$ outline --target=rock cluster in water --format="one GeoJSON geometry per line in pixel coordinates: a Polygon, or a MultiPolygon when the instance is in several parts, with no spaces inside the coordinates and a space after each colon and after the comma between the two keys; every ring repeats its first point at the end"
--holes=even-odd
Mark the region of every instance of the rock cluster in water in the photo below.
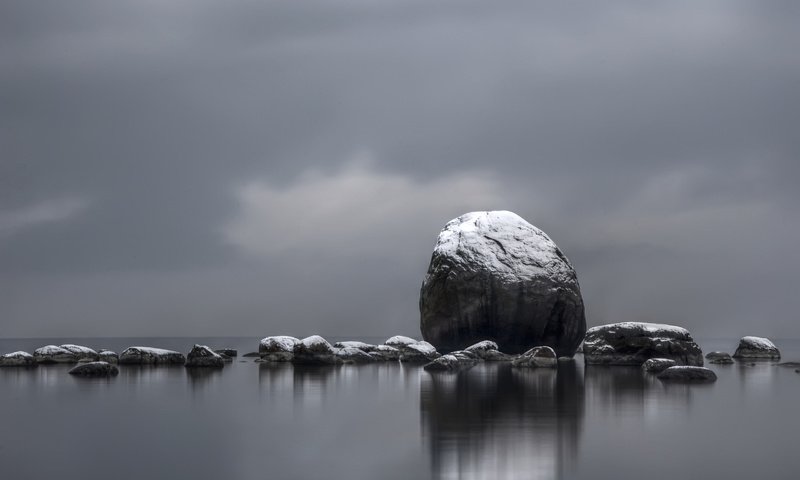
{"type": "Polygon", "coordinates": [[[559,356],[572,356],[583,338],[586,328],[584,306],[575,270],[562,252],[546,234],[514,213],[506,211],[468,213],[448,222],[440,233],[420,293],[420,325],[423,338],[444,352],[460,350],[485,339],[496,342],[502,351],[516,354],[524,352],[535,346],[551,346],[559,356]]]}

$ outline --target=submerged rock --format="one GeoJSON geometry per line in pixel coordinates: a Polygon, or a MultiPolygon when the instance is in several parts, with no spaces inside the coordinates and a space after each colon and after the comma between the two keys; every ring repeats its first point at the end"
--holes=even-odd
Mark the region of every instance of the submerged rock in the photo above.
{"type": "Polygon", "coordinates": [[[551,348],[547,346],[539,346],[531,349],[520,355],[511,362],[512,367],[546,368],[556,368],[558,364],[556,352],[551,348]]]}
{"type": "Polygon", "coordinates": [[[472,367],[479,362],[479,358],[475,355],[471,353],[462,351],[458,351],[443,355],[435,359],[430,363],[426,364],[423,368],[427,371],[449,371],[453,372],[467,369],[472,367]]]}
{"type": "Polygon", "coordinates": [[[408,345],[400,349],[401,354],[399,359],[401,362],[416,363],[430,362],[441,356],[433,345],[425,341],[420,341],[416,343],[408,345]]]}
{"type": "Polygon", "coordinates": [[[512,353],[524,352],[534,345],[549,345],[560,355],[573,356],[586,330],[584,307],[575,271],[567,258],[546,234],[514,213],[506,211],[468,213],[448,222],[440,233],[420,293],[421,330],[424,338],[445,352],[461,349],[485,339],[495,341],[501,351],[512,353]]]}
{"type": "Polygon", "coordinates": [[[259,346],[259,354],[262,359],[266,361],[277,362],[285,362],[292,361],[294,357],[294,350],[296,346],[300,341],[299,339],[291,336],[271,336],[261,339],[259,346]]]}
{"type": "Polygon", "coordinates": [[[225,362],[222,356],[213,351],[207,346],[195,344],[187,356],[185,366],[191,368],[197,367],[214,368],[222,368],[225,362]]]}
{"type": "Polygon", "coordinates": [[[95,362],[83,363],[71,369],[68,373],[72,375],[91,377],[101,377],[114,376],[119,373],[118,367],[107,362],[101,361],[97,361],[95,362]]]}
{"type": "Polygon", "coordinates": [[[312,335],[301,340],[294,346],[293,353],[293,362],[300,364],[337,364],[342,362],[332,345],[319,335],[312,335]]]}
{"type": "Polygon", "coordinates": [[[703,366],[703,356],[700,347],[695,343],[688,330],[675,326],[660,324],[633,322],[623,322],[593,327],[587,331],[584,343],[584,359],[587,364],[626,365],[640,366],[649,358],[665,358],[675,360],[678,365],[703,366]]]}
{"type": "Polygon", "coordinates": [[[356,347],[344,347],[336,349],[336,354],[343,363],[348,364],[354,364],[371,363],[378,360],[370,354],[356,347]]]}
{"type": "Polygon", "coordinates": [[[757,359],[780,359],[781,355],[778,349],[769,339],[760,337],[750,336],[746,336],[741,339],[735,352],[732,358],[757,359]]]}
{"type": "Polygon", "coordinates": [[[133,346],[126,349],[119,355],[119,364],[161,365],[181,365],[185,364],[186,359],[182,353],[170,350],[150,347],[138,346],[133,346]]]}
{"type": "Polygon", "coordinates": [[[717,380],[716,374],[711,370],[707,368],[694,366],[674,366],[668,368],[657,375],[657,379],[664,381],[686,382],[697,383],[709,383],[717,380]]]}
{"type": "Polygon", "coordinates": [[[61,347],[53,345],[48,345],[43,347],[42,347],[35,350],[33,355],[37,363],[43,364],[64,363],[75,363],[78,361],[78,357],[72,352],[61,347]]]}
{"type": "Polygon", "coordinates": [[[676,366],[675,360],[662,358],[651,358],[644,362],[642,366],[643,371],[650,373],[659,373],[671,367],[676,366]]]}
{"type": "Polygon", "coordinates": [[[21,351],[17,351],[0,356],[0,367],[29,367],[38,365],[34,356],[27,352],[21,351]]]}

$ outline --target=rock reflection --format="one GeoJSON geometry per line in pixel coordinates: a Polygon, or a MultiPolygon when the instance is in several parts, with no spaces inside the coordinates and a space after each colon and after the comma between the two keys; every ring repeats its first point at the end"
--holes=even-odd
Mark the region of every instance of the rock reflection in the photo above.
{"type": "Polygon", "coordinates": [[[584,390],[581,366],[570,362],[559,365],[558,371],[546,369],[513,369],[506,364],[481,364],[469,370],[455,374],[434,374],[422,372],[420,407],[424,440],[430,449],[433,478],[449,479],[510,478],[554,479],[567,477],[576,457],[584,418],[584,390]]]}

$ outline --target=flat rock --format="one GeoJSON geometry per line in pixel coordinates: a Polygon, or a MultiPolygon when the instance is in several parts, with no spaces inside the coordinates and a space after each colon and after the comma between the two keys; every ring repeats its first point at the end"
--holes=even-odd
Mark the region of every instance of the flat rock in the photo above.
{"type": "Polygon", "coordinates": [[[69,370],[68,374],[87,377],[103,377],[114,376],[119,373],[118,367],[107,362],[101,361],[97,361],[95,362],[83,363],[69,370]]]}
{"type": "Polygon", "coordinates": [[[293,353],[293,362],[300,364],[315,364],[326,365],[337,364],[342,362],[333,346],[322,337],[318,335],[312,335],[301,340],[294,346],[293,353]]]}
{"type": "Polygon", "coordinates": [[[423,338],[444,352],[463,349],[479,341],[488,339],[497,342],[500,351],[517,354],[535,345],[550,345],[559,355],[573,356],[586,331],[584,306],[575,270],[565,255],[546,234],[517,215],[508,211],[483,211],[467,213],[447,223],[439,234],[420,292],[420,326],[423,338]]]}
{"type": "Polygon", "coordinates": [[[34,356],[27,352],[21,351],[16,351],[0,356],[0,367],[29,367],[38,365],[34,356]]]}
{"type": "Polygon", "coordinates": [[[735,352],[732,358],[751,359],[780,359],[781,355],[777,347],[767,338],[751,336],[746,336],[741,339],[735,352]]]}
{"type": "Polygon", "coordinates": [[[584,343],[584,359],[586,364],[623,365],[641,366],[646,360],[653,358],[665,358],[675,360],[678,365],[703,366],[703,356],[700,347],[696,344],[688,330],[673,325],[632,322],[623,322],[593,327],[587,331],[584,343]]]}
{"type": "Polygon", "coordinates": [[[43,347],[39,348],[34,351],[33,355],[37,363],[43,364],[64,363],[75,363],[78,361],[78,357],[72,352],[59,346],[52,345],[48,345],[43,347]]]}
{"type": "Polygon", "coordinates": [[[694,366],[674,366],[668,368],[657,375],[657,379],[664,381],[684,382],[693,383],[708,383],[715,382],[717,378],[716,374],[711,370],[707,368],[694,366]]]}
{"type": "Polygon", "coordinates": [[[225,362],[222,356],[213,351],[207,346],[195,344],[186,357],[185,366],[189,368],[222,368],[225,362]]]}
{"type": "Polygon", "coordinates": [[[422,367],[427,371],[446,371],[453,372],[467,369],[472,367],[479,362],[479,358],[473,354],[463,354],[463,351],[459,351],[444,355],[443,355],[422,367]]]}
{"type": "Polygon", "coordinates": [[[119,364],[161,365],[184,365],[186,361],[185,357],[182,353],[170,350],[151,347],[139,346],[133,346],[124,350],[119,356],[119,364]]]}
{"type": "Polygon", "coordinates": [[[300,341],[299,339],[291,336],[285,336],[272,336],[263,338],[260,342],[259,347],[259,355],[263,360],[273,362],[288,362],[293,360],[295,347],[300,341]]]}
{"type": "Polygon", "coordinates": [[[651,358],[646,361],[642,364],[642,368],[644,372],[651,373],[659,373],[671,367],[676,366],[675,360],[662,358],[651,358]]]}
{"type": "Polygon", "coordinates": [[[532,348],[520,355],[511,362],[512,367],[537,368],[557,368],[558,363],[556,353],[550,346],[539,346],[532,348]]]}

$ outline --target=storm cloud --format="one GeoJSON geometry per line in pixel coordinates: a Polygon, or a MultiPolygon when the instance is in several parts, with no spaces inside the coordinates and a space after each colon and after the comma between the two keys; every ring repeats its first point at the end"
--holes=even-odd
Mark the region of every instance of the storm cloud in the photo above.
{"type": "Polygon", "coordinates": [[[291,334],[361,335],[418,334],[417,294],[439,229],[450,219],[472,209],[511,209],[547,232],[569,257],[579,274],[590,325],[630,319],[681,324],[700,336],[735,337],[746,334],[800,337],[796,311],[800,194],[800,61],[797,56],[799,7],[793,2],[691,2],[367,1],[5,2],[0,7],[0,326],[1,336],[104,335],[244,335],[291,334]]]}

